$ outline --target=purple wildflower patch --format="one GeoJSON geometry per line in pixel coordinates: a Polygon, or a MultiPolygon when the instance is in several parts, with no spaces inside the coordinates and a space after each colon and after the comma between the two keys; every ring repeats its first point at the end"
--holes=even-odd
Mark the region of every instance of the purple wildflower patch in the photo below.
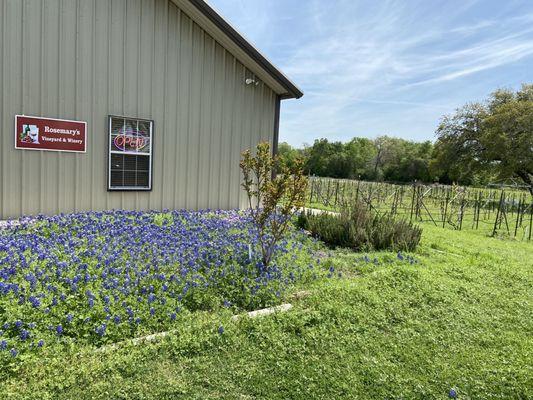
{"type": "Polygon", "coordinates": [[[139,332],[155,332],[168,329],[179,320],[175,314],[181,309],[211,309],[214,304],[248,310],[275,304],[286,290],[295,282],[313,278],[318,261],[308,247],[318,245],[301,232],[292,229],[276,248],[271,265],[266,269],[261,262],[257,233],[247,214],[239,211],[179,211],[165,212],[108,211],[80,213],[47,217],[22,218],[19,223],[8,226],[0,232],[0,307],[9,311],[0,315],[0,325],[4,331],[2,347],[7,348],[7,343],[14,343],[21,352],[30,347],[29,343],[51,343],[72,340],[98,343],[122,340],[139,332]]]}

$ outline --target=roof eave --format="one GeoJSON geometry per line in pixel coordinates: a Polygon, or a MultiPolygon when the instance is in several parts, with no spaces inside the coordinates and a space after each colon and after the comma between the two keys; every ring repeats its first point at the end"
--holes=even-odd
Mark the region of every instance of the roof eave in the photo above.
{"type": "Polygon", "coordinates": [[[302,98],[303,92],[288,78],[276,67],[257,49],[247,40],[216,11],[207,3],[203,0],[188,0],[191,4],[207,18],[212,23],[226,35],[241,49],[265,71],[281,85],[286,91],[286,93],[280,93],[281,99],[302,98]]]}

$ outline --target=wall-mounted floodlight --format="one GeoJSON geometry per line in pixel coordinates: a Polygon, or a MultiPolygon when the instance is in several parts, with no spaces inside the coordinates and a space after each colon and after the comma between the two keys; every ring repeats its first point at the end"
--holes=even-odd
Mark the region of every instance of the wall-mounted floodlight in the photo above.
{"type": "Polygon", "coordinates": [[[257,86],[259,85],[259,81],[255,79],[251,78],[247,78],[245,81],[246,85],[250,85],[255,84],[253,85],[257,86]]]}

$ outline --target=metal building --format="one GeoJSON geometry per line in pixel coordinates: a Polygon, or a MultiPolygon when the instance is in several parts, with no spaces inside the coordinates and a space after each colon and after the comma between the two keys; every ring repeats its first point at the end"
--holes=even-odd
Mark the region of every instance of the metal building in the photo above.
{"type": "Polygon", "coordinates": [[[277,146],[280,99],[302,97],[301,91],[210,7],[203,0],[0,0],[0,219],[40,213],[51,214],[88,210],[125,209],[230,208],[244,206],[238,164],[241,151],[264,139],[277,146]]]}

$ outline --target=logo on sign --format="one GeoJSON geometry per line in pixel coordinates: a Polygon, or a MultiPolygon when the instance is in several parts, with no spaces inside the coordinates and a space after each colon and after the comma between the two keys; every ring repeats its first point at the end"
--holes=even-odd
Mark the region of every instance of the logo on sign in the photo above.
{"type": "Polygon", "coordinates": [[[116,136],[113,140],[114,146],[120,150],[125,151],[138,151],[142,149],[147,146],[148,142],[147,138],[143,136],[136,136],[134,130],[130,127],[119,130],[120,134],[116,136]]]}
{"type": "Polygon", "coordinates": [[[22,132],[20,132],[20,138],[21,142],[26,143],[40,144],[39,141],[39,130],[37,126],[36,125],[24,124],[22,128],[22,132]]]}

